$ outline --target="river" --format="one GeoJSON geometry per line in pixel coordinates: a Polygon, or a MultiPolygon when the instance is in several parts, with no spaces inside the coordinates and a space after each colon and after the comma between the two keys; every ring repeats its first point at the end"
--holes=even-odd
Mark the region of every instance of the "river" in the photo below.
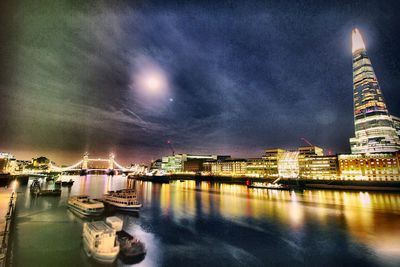
{"type": "MultiPolygon", "coordinates": [[[[252,189],[239,185],[191,181],[187,180],[161,184],[139,181],[135,183],[139,199],[144,205],[139,215],[115,214],[124,220],[124,229],[141,240],[146,244],[147,254],[145,258],[134,266],[325,266],[400,266],[400,194],[332,191],[326,190],[308,190],[297,192],[257,189],[252,189]]],[[[81,238],[83,220],[68,210],[66,203],[69,196],[80,194],[87,194],[93,197],[100,197],[109,190],[115,190],[133,186],[125,177],[119,176],[110,177],[94,175],[86,177],[66,176],[62,180],[74,179],[75,183],[70,190],[64,186],[61,197],[32,197],[29,193],[29,186],[18,186],[17,210],[12,238],[12,266],[96,266],[95,262],[87,258],[82,249],[81,238]]],[[[114,265],[119,266],[128,266],[117,260],[114,265]]]]}

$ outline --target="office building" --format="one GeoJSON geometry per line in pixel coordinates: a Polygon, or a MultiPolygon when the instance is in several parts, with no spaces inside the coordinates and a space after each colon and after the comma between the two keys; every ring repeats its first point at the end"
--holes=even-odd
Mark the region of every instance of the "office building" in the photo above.
{"type": "Polygon", "coordinates": [[[163,157],[162,156],[161,169],[168,173],[194,173],[203,171],[203,163],[209,160],[216,160],[218,156],[214,155],[203,155],[181,154],[178,154],[169,156],[163,157]]]}
{"type": "Polygon", "coordinates": [[[351,150],[353,154],[379,153],[392,152],[400,151],[400,140],[395,128],[393,120],[389,113],[378,82],[370,60],[367,55],[365,45],[362,37],[358,29],[354,29],[352,33],[353,76],[354,121],[355,127],[355,137],[350,139],[351,150]]]}
{"type": "Polygon", "coordinates": [[[400,181],[400,167],[399,163],[400,157],[400,153],[399,152],[395,153],[358,154],[342,155],[338,156],[339,163],[339,167],[340,179],[347,180],[359,180],[382,181],[400,181]]]}

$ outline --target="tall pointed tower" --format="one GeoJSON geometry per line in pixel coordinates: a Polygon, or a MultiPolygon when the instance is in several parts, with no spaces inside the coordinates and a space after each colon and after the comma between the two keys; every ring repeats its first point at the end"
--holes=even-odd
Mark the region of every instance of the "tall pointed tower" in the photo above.
{"type": "Polygon", "coordinates": [[[352,36],[353,73],[354,114],[355,132],[355,137],[350,138],[351,149],[353,154],[366,153],[375,153],[394,152],[400,150],[400,139],[396,132],[393,121],[389,114],[379,85],[370,60],[367,55],[365,45],[362,37],[358,29],[353,29],[352,36]]]}

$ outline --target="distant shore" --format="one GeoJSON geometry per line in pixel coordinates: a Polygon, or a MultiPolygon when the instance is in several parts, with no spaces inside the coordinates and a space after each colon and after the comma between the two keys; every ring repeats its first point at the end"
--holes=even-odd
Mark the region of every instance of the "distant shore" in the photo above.
{"type": "MultiPolygon", "coordinates": [[[[280,179],[278,183],[286,185],[295,186],[300,189],[326,189],[352,191],[377,191],[400,192],[400,181],[375,181],[345,180],[299,179],[280,179]]],[[[139,180],[148,181],[159,183],[169,183],[170,181],[185,180],[189,180],[214,182],[230,184],[236,184],[247,185],[256,182],[273,182],[275,178],[260,178],[242,177],[220,176],[183,175],[173,174],[175,175],[155,176],[135,176],[133,177],[139,180]]],[[[15,178],[21,184],[27,184],[30,175],[16,175],[0,174],[0,186],[8,186],[15,178]]]]}
{"type": "MultiPolygon", "coordinates": [[[[400,181],[369,181],[347,180],[325,180],[303,179],[281,179],[279,182],[280,184],[296,186],[302,189],[328,189],[337,190],[360,191],[377,191],[400,192],[400,181]]],[[[253,182],[272,182],[276,179],[266,178],[234,177],[226,176],[211,176],[189,175],[171,175],[169,176],[135,176],[135,178],[139,180],[163,183],[168,183],[169,181],[182,180],[187,180],[204,181],[246,185],[253,182]]]]}

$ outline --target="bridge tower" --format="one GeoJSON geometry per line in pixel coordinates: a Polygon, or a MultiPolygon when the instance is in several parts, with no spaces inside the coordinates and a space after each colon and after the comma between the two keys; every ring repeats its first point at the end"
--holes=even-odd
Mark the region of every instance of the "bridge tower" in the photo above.
{"type": "Polygon", "coordinates": [[[88,158],[89,160],[88,155],[88,153],[85,153],[83,159],[82,164],[82,168],[80,168],[85,170],[88,169],[88,158]]]}
{"type": "Polygon", "coordinates": [[[109,158],[109,165],[108,169],[111,170],[115,169],[114,168],[114,165],[115,157],[113,153],[110,153],[109,158]]]}

